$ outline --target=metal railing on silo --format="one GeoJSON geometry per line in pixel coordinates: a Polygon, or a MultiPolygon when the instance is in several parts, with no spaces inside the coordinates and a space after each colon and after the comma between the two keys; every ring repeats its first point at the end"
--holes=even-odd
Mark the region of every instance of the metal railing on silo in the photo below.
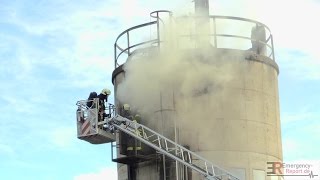
{"type": "Polygon", "coordinates": [[[260,22],[253,20],[239,17],[227,16],[210,16],[210,19],[212,19],[214,25],[213,36],[215,43],[215,47],[218,47],[217,40],[218,37],[228,37],[241,39],[250,40],[251,42],[255,41],[265,46],[270,50],[269,54],[266,54],[266,56],[273,60],[275,60],[274,50],[273,41],[273,37],[269,28],[264,24],[260,22]],[[221,33],[217,33],[216,28],[217,27],[216,22],[218,20],[224,20],[239,21],[246,22],[251,24],[260,26],[267,30],[266,33],[269,36],[263,41],[262,41],[258,39],[254,39],[251,37],[242,36],[238,35],[226,34],[221,33]]]}
{"type": "Polygon", "coordinates": [[[119,34],[117,38],[116,39],[114,46],[114,50],[115,68],[119,67],[122,63],[118,62],[120,57],[124,54],[128,55],[125,57],[128,57],[133,53],[135,49],[142,48],[143,46],[147,46],[160,47],[160,42],[161,44],[160,37],[160,23],[164,24],[164,22],[160,17],[160,13],[169,13],[170,17],[171,16],[171,12],[166,10],[160,10],[152,12],[150,14],[151,17],[156,19],[157,20],[153,21],[135,26],[128,29],[119,34]],[[156,37],[152,38],[150,34],[150,40],[138,42],[139,43],[132,43],[130,39],[130,34],[134,31],[143,28],[150,28],[152,27],[156,28],[156,37]],[[121,38],[125,38],[126,42],[124,47],[119,46],[119,41],[121,38]]]}
{"type": "MultiPolygon", "coordinates": [[[[183,32],[179,30],[176,34],[176,41],[184,46],[183,39],[189,43],[193,43],[193,39],[195,39],[199,36],[208,36],[212,47],[217,48],[246,50],[251,51],[251,47],[254,42],[266,47],[266,54],[261,54],[268,57],[273,60],[275,60],[273,41],[273,37],[269,28],[263,23],[253,20],[244,18],[228,16],[208,16],[209,20],[210,30],[208,34],[202,35],[197,34],[196,31],[187,29],[183,32]],[[252,37],[251,31],[254,26],[259,26],[264,28],[266,36],[264,40],[256,39],[252,37]],[[240,23],[247,23],[239,28],[233,25],[240,23]],[[243,39],[245,43],[238,43],[243,39]]],[[[128,57],[138,50],[148,47],[153,47],[160,49],[160,45],[167,42],[160,37],[162,34],[160,24],[165,24],[165,22],[160,18],[159,13],[169,13],[170,17],[170,24],[173,22],[178,24],[181,19],[196,19],[200,17],[188,16],[173,18],[170,11],[163,10],[159,11],[154,11],[149,15],[157,20],[135,26],[128,29],[119,34],[119,35],[116,39],[114,46],[114,50],[115,68],[116,68],[125,63],[128,57]],[[150,35],[149,40],[145,40],[135,43],[131,41],[133,32],[139,29],[148,29],[155,28],[155,35],[150,35]],[[124,45],[120,45],[120,39],[125,40],[124,45]],[[120,60],[122,56],[125,60],[120,60]]],[[[190,29],[197,27],[191,25],[190,29]]],[[[196,47],[196,42],[194,42],[194,47],[196,47]]]]}

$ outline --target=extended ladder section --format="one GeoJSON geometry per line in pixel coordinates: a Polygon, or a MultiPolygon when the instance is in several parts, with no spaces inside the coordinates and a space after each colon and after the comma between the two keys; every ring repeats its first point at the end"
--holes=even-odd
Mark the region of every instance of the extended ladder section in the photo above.
{"type": "Polygon", "coordinates": [[[126,133],[158,151],[163,154],[171,158],[196,171],[202,175],[207,179],[214,180],[214,179],[221,180],[226,180],[224,179],[233,180],[238,180],[238,179],[225,170],[215,165],[211,162],[207,160],[193,152],[178,144],[156,132],[145,126],[118,115],[117,115],[112,118],[108,119],[107,122],[110,128],[115,128],[121,131],[126,133]]]}

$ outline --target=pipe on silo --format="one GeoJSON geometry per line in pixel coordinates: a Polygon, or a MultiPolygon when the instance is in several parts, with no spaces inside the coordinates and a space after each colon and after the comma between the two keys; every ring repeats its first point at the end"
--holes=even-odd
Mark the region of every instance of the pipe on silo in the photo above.
{"type": "Polygon", "coordinates": [[[209,1],[207,0],[194,0],[195,4],[195,25],[196,37],[197,47],[204,48],[204,47],[208,47],[210,44],[210,28],[209,9],[209,1]]]}

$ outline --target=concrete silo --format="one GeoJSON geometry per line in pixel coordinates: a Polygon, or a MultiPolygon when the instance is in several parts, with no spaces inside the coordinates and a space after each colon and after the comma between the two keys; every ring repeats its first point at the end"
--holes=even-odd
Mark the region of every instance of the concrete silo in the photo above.
{"type": "MultiPolygon", "coordinates": [[[[196,16],[180,17],[174,17],[170,11],[156,11],[151,14],[155,21],[133,27],[120,34],[115,43],[115,69],[112,74],[115,96],[115,104],[118,109],[118,113],[124,115],[120,108],[126,103],[130,104],[133,114],[142,114],[141,123],[206,158],[233,173],[241,179],[255,180],[266,179],[278,179],[278,177],[270,177],[266,174],[267,162],[282,161],[282,155],[281,134],[279,112],[278,77],[279,70],[274,58],[273,39],[269,28],[262,23],[252,20],[243,18],[226,16],[210,16],[208,10],[209,6],[207,0],[195,1],[196,16]],[[155,28],[154,33],[150,33],[153,38],[136,43],[131,42],[137,39],[131,32],[145,28],[155,28]],[[124,39],[124,43],[120,44],[120,39],[124,39]],[[166,16],[166,20],[162,19],[161,16],[166,16]],[[152,63],[146,65],[146,60],[152,63]],[[139,77],[145,80],[139,81],[139,77]]],[[[142,144],[143,150],[128,152],[129,141],[134,141],[135,147],[139,142],[122,133],[118,133],[115,148],[117,152],[112,161],[118,162],[118,180],[131,179],[201,179],[202,177],[180,164],[162,155],[142,144]]]]}

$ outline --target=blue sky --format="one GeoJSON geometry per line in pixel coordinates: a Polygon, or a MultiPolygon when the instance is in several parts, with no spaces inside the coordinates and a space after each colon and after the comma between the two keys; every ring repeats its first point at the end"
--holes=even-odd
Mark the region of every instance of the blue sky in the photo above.
{"type": "MultiPolygon", "coordinates": [[[[0,107],[0,179],[24,179],[29,180],[39,179],[43,180],[68,179],[101,179],[106,175],[111,179],[115,179],[116,164],[111,162],[110,145],[101,145],[95,146],[77,139],[76,134],[75,118],[76,100],[85,99],[90,91],[99,91],[106,86],[112,89],[111,74],[114,66],[113,61],[113,43],[118,34],[129,27],[149,21],[149,12],[159,9],[190,9],[193,5],[191,1],[145,0],[105,0],[82,0],[76,1],[52,0],[32,0],[28,1],[18,0],[2,1],[0,5],[0,107]]],[[[292,1],[286,0],[279,2],[275,0],[268,1],[256,0],[240,0],[236,2],[229,0],[210,0],[213,13],[219,15],[239,16],[258,20],[268,25],[274,36],[276,52],[276,61],[280,67],[279,86],[281,113],[283,153],[285,161],[306,160],[320,160],[319,130],[320,126],[320,56],[318,45],[320,41],[320,27],[310,21],[320,16],[320,2],[315,0],[292,1]]]]}

